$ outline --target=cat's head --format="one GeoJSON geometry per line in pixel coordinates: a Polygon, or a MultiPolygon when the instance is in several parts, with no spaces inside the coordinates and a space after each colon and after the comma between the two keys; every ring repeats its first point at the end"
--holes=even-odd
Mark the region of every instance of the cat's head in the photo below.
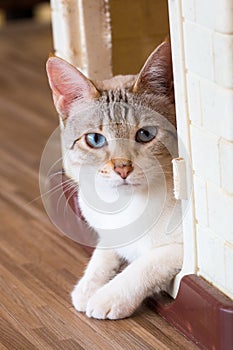
{"type": "Polygon", "coordinates": [[[47,70],[50,84],[53,94],[55,106],[63,121],[62,141],[65,150],[64,165],[66,171],[75,181],[80,182],[80,171],[84,174],[91,170],[104,184],[114,187],[129,184],[142,187],[155,181],[161,173],[170,167],[171,158],[176,156],[175,110],[174,105],[172,65],[170,44],[166,42],[160,45],[149,57],[139,74],[135,76],[120,76],[101,82],[92,82],[73,66],[58,57],[50,57],[47,63],[47,70]]]}

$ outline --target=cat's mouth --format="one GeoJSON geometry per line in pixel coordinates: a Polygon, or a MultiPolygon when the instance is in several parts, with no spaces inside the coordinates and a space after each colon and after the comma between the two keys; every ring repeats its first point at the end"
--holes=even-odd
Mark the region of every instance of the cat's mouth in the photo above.
{"type": "Polygon", "coordinates": [[[115,179],[110,179],[102,178],[100,177],[102,184],[104,184],[109,186],[112,188],[128,188],[133,187],[131,188],[138,187],[142,187],[143,185],[143,183],[142,182],[134,181],[131,179],[119,179],[121,178],[115,179]]]}
{"type": "Polygon", "coordinates": [[[128,181],[128,180],[123,180],[119,185],[118,183],[117,187],[126,186],[128,186],[137,187],[142,185],[139,183],[134,183],[128,181]]]}

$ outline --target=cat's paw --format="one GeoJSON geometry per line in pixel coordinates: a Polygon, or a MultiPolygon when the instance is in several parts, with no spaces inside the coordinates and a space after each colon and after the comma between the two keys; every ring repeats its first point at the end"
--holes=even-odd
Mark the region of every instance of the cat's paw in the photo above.
{"type": "Polygon", "coordinates": [[[86,310],[87,303],[88,301],[88,297],[79,285],[76,285],[71,294],[71,297],[73,305],[76,310],[81,312],[85,312],[86,310]]]}
{"type": "Polygon", "coordinates": [[[71,294],[71,297],[73,305],[77,311],[81,312],[85,312],[86,310],[88,301],[98,288],[98,286],[90,281],[89,283],[83,279],[81,279],[77,285],[74,288],[71,294]]]}
{"type": "Polygon", "coordinates": [[[99,290],[89,299],[86,310],[86,315],[93,318],[100,319],[110,319],[114,320],[129,317],[133,313],[136,308],[136,306],[129,302],[126,298],[115,291],[104,287],[99,290]]]}

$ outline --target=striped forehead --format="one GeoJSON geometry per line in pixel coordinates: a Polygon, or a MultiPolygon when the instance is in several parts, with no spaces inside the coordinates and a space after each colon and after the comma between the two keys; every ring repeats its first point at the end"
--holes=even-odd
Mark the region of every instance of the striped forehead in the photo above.
{"type": "Polygon", "coordinates": [[[128,124],[134,124],[135,126],[136,121],[133,110],[132,103],[132,99],[130,95],[124,90],[109,90],[104,92],[102,100],[103,106],[103,124],[105,123],[115,125],[117,129],[121,129],[128,124]]]}
{"type": "Polygon", "coordinates": [[[117,89],[115,90],[106,90],[102,91],[102,97],[105,103],[109,103],[118,102],[128,103],[129,97],[129,93],[124,89],[117,89]]]}

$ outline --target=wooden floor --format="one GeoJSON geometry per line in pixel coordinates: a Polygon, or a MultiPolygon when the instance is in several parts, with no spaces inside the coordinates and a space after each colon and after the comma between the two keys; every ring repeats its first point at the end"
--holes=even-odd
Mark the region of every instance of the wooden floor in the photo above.
{"type": "Polygon", "coordinates": [[[75,282],[81,275],[88,258],[85,252],[75,243],[59,234],[50,222],[44,210],[40,199],[33,200],[39,196],[38,173],[41,154],[47,139],[57,125],[57,117],[53,108],[45,74],[45,61],[51,49],[51,36],[49,26],[30,23],[18,24],[0,30],[0,112],[1,118],[0,133],[1,147],[0,151],[1,167],[0,181],[1,185],[1,240],[0,249],[1,277],[0,290],[1,312],[0,349],[20,350],[47,349],[126,350],[148,350],[154,349],[191,350],[197,348],[188,341],[151,310],[144,305],[129,319],[117,321],[100,321],[88,318],[82,314],[75,312],[71,304],[70,293],[75,282]]]}

